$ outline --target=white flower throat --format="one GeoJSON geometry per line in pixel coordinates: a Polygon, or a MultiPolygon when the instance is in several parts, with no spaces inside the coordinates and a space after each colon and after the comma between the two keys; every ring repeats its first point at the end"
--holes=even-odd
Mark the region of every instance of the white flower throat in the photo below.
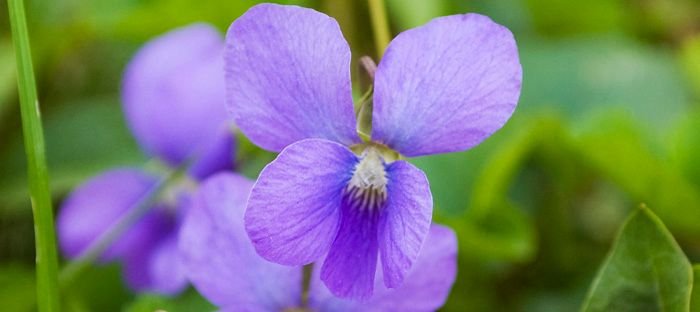
{"type": "Polygon", "coordinates": [[[387,188],[388,180],[386,170],[386,164],[396,159],[392,157],[387,157],[379,147],[370,145],[359,147],[364,149],[360,156],[360,160],[355,167],[353,174],[344,192],[344,195],[347,202],[353,209],[372,212],[381,209],[384,205],[388,197],[387,188]]]}

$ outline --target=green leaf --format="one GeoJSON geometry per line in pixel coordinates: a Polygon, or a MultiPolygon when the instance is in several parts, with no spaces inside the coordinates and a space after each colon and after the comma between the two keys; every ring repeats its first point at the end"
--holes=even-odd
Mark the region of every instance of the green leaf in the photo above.
{"type": "Polygon", "coordinates": [[[581,311],[655,311],[680,312],[689,311],[690,297],[692,282],[692,266],[670,233],[659,219],[647,208],[643,206],[638,210],[633,212],[623,226],[608,257],[593,282],[581,311]]]}

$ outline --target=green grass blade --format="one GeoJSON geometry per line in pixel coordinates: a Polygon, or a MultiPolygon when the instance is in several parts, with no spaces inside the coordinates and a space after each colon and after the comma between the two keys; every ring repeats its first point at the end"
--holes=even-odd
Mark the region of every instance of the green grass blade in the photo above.
{"type": "Polygon", "coordinates": [[[35,230],[37,287],[37,303],[39,311],[59,311],[59,299],[57,283],[57,256],[53,214],[45,152],[43,133],[40,118],[34,74],[33,69],[23,0],[9,0],[8,5],[14,46],[16,51],[18,83],[22,123],[27,161],[29,187],[34,218],[35,230]]]}

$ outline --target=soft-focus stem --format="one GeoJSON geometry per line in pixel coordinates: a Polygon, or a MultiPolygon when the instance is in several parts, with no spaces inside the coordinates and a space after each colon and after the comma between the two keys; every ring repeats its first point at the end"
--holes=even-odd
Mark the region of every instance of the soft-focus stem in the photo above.
{"type": "Polygon", "coordinates": [[[375,45],[377,50],[377,55],[380,59],[383,54],[390,41],[391,37],[384,1],[382,0],[368,0],[368,5],[374,36],[375,45]]]}
{"type": "Polygon", "coordinates": [[[72,283],[82,272],[99,258],[109,246],[145,215],[157,202],[168,186],[185,174],[190,162],[188,161],[179,167],[171,171],[157,183],[138,201],[136,205],[118,220],[114,225],[109,228],[83,252],[79,258],[73,260],[65,267],[61,270],[60,277],[60,284],[63,289],[69,287],[72,283]]]}
{"type": "Polygon", "coordinates": [[[22,124],[27,162],[29,189],[34,221],[36,258],[37,304],[39,311],[60,311],[57,276],[58,268],[53,212],[46,159],[43,132],[41,123],[26,20],[23,0],[8,0],[8,6],[14,47],[16,56],[21,118],[22,124]]]}
{"type": "Polygon", "coordinates": [[[304,266],[303,265],[302,274],[302,291],[301,306],[303,310],[309,307],[309,297],[311,285],[311,280],[313,272],[313,264],[309,264],[304,266]]]}

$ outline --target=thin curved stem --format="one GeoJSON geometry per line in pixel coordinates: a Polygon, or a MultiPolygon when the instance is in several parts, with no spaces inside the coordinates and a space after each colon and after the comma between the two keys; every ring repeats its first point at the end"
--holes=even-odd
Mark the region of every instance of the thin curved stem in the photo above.
{"type": "Polygon", "coordinates": [[[25,14],[24,4],[22,0],[9,0],[8,5],[13,41],[16,54],[20,107],[28,171],[28,177],[30,196],[34,219],[36,257],[37,301],[38,310],[42,312],[47,311],[60,311],[57,275],[58,267],[54,222],[43,133],[39,110],[28,32],[25,14]]]}
{"type": "Polygon", "coordinates": [[[88,247],[86,251],[78,258],[72,261],[60,271],[60,286],[63,288],[69,287],[72,283],[85,269],[99,258],[109,246],[139,220],[155,205],[169,185],[184,174],[191,163],[187,161],[171,171],[159,181],[148,191],[144,195],[134,206],[113,225],[110,227],[92,243],[88,247]]]}

